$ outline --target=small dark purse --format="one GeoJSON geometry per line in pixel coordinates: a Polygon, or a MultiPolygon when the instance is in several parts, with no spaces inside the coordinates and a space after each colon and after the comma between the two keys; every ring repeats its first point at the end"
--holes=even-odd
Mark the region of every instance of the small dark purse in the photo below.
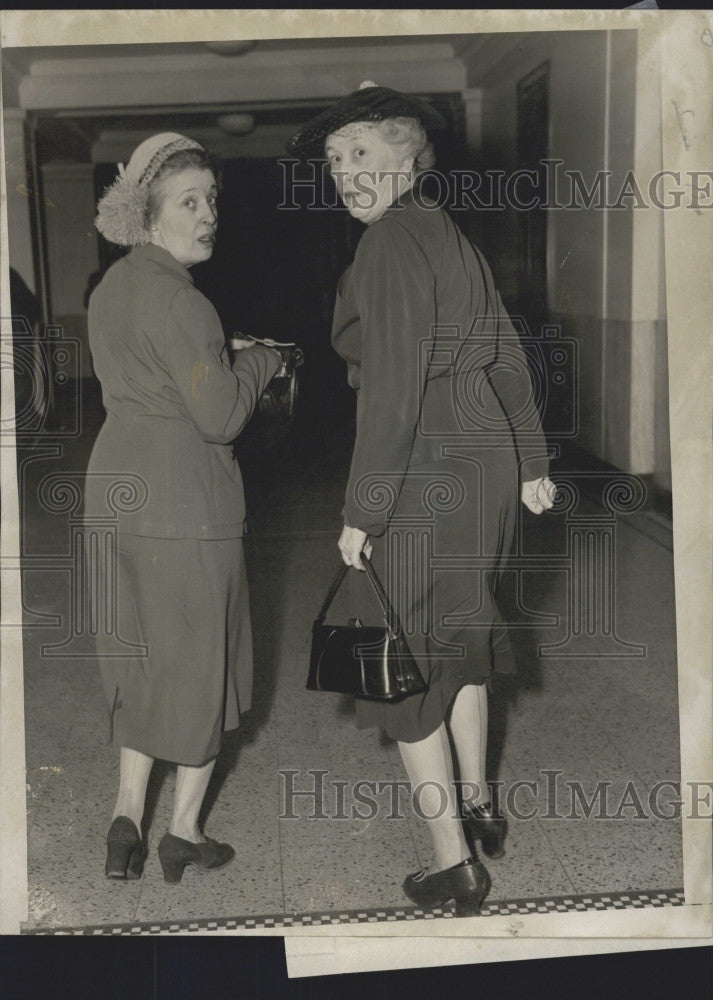
{"type": "Polygon", "coordinates": [[[385,626],[364,626],[354,620],[347,625],[325,625],[324,620],[330,605],[349,568],[343,562],[333,580],[321,609],[312,626],[312,644],[307,688],[311,690],[335,692],[392,703],[409,695],[425,692],[426,686],[404,638],[400,622],[369,560],[364,558],[363,563],[382,610],[385,626]]]}
{"type": "MultiPolygon", "coordinates": [[[[258,402],[254,413],[235,444],[234,449],[249,451],[262,451],[271,449],[283,440],[293,423],[298,402],[299,384],[297,369],[304,363],[303,350],[294,343],[280,343],[269,338],[263,339],[235,334],[235,339],[250,340],[277,350],[281,354],[283,361],[282,366],[269,382],[258,402]]],[[[228,347],[232,345],[232,337],[228,342],[228,347]]]]}

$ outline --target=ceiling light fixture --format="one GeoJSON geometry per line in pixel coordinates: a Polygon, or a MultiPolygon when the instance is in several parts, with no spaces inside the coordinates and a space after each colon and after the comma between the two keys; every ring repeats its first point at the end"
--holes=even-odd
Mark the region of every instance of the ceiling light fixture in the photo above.
{"type": "Polygon", "coordinates": [[[254,127],[254,116],[248,113],[232,113],[221,115],[217,118],[217,123],[220,129],[224,132],[233,135],[244,135],[253,131],[254,127]]]}
{"type": "Polygon", "coordinates": [[[212,41],[204,42],[205,48],[214,53],[222,56],[231,57],[242,55],[254,48],[257,43],[253,40],[238,40],[236,41],[212,41]]]}

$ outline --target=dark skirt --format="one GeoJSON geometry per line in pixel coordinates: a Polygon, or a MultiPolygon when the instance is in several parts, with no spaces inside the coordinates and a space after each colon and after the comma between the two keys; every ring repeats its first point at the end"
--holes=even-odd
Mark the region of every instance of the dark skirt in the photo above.
{"type": "MultiPolygon", "coordinates": [[[[492,670],[511,674],[515,669],[514,655],[496,600],[498,585],[512,544],[518,503],[518,473],[514,449],[501,446],[467,451],[467,458],[450,457],[427,465],[410,468],[385,536],[375,539],[372,562],[400,616],[406,639],[429,689],[424,693],[391,704],[356,698],[356,714],[358,727],[381,726],[392,739],[414,743],[432,734],[445,719],[456,693],[465,685],[490,685],[492,670]]],[[[350,577],[350,612],[366,624],[381,624],[378,605],[365,573],[351,572],[350,577]]]]}
{"type": "MultiPolygon", "coordinates": [[[[116,564],[116,620],[119,640],[139,646],[131,656],[116,656],[117,641],[98,638],[97,647],[110,724],[110,742],[154,757],[186,765],[203,765],[218,754],[222,732],[239,727],[240,714],[250,708],[253,676],[252,637],[242,538],[211,540],[157,538],[119,534],[116,564]]],[[[103,575],[104,581],[111,579],[112,573],[103,575]]]]}

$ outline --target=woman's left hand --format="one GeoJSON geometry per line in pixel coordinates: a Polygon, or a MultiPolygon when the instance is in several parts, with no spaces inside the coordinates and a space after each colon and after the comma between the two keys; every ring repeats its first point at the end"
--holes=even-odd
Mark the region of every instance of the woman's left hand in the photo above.
{"type": "Polygon", "coordinates": [[[556,485],[547,477],[543,477],[533,481],[523,482],[521,489],[521,500],[530,511],[537,515],[541,514],[543,510],[551,508],[553,505],[556,493],[556,485]]]}
{"type": "Polygon", "coordinates": [[[343,560],[347,565],[352,566],[360,570],[364,570],[361,558],[362,553],[368,560],[372,556],[372,543],[368,541],[367,533],[357,528],[350,527],[345,524],[340,537],[338,544],[343,560]]]}
{"type": "Polygon", "coordinates": [[[238,337],[233,337],[228,340],[229,347],[233,350],[242,350],[256,346],[255,345],[255,341],[249,339],[238,337]]]}

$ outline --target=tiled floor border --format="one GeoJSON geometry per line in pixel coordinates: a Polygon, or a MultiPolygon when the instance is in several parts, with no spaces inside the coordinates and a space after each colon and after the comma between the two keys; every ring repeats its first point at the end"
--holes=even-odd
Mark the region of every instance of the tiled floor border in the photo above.
{"type": "MultiPolygon", "coordinates": [[[[80,927],[36,927],[23,929],[22,933],[27,935],[136,936],[159,934],[232,931],[238,929],[254,930],[313,926],[357,924],[428,920],[439,918],[455,919],[452,907],[425,910],[415,907],[392,908],[286,914],[193,920],[95,925],[80,927]]],[[[483,917],[590,911],[609,911],[685,905],[683,889],[665,889],[618,893],[554,896],[523,900],[498,900],[485,903],[480,913],[483,917]]]]}

